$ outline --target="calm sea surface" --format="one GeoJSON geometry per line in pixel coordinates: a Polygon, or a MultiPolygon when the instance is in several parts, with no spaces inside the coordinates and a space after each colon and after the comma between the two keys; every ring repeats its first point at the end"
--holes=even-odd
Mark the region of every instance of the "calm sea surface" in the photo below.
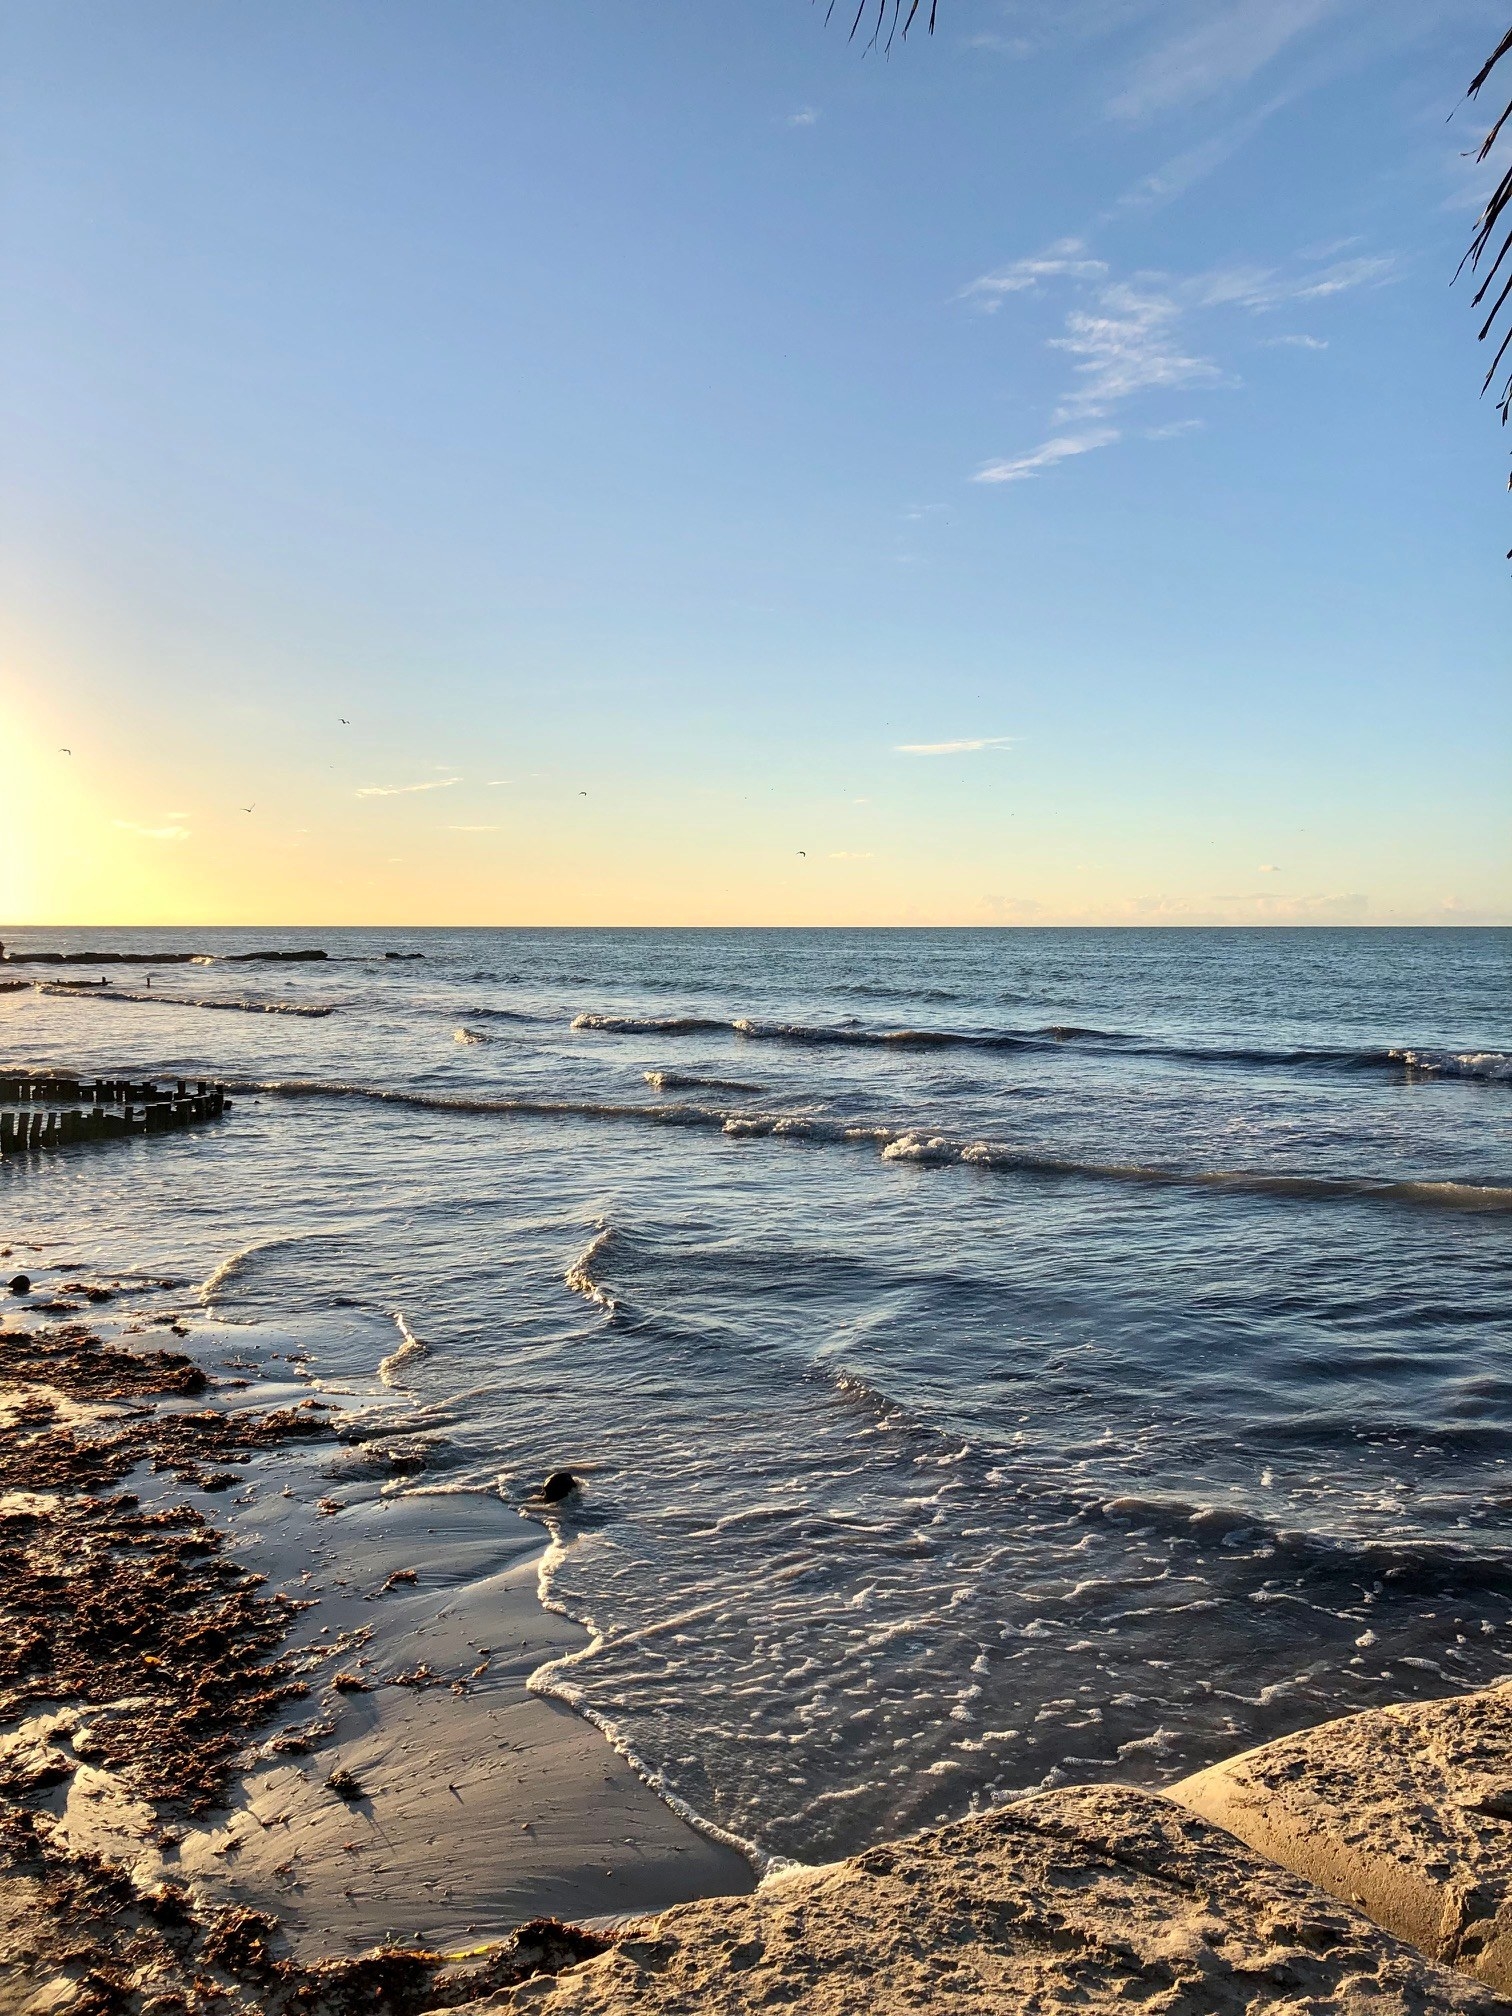
{"type": "Polygon", "coordinates": [[[106,998],[0,993],[0,1064],[215,1074],[243,1087],[224,1127],[0,1164],[0,1234],[51,1245],[31,1262],[195,1276],[204,1302],[235,1320],[329,1317],[329,1376],[377,1367],[415,1402],[401,1426],[426,1467],[389,1488],[498,1490],[513,1501],[562,1464],[587,1477],[549,1558],[550,1600],[593,1628],[592,1648],[539,1680],[603,1724],[675,1799],[767,1854],[814,1860],[1030,1787],[1109,1775],[1152,1784],[1324,1715],[1482,1682],[1512,1668],[1512,934],[1494,931],[634,932],[598,931],[12,932],[10,948],[325,946],[324,965],[116,969],[106,998]]]}

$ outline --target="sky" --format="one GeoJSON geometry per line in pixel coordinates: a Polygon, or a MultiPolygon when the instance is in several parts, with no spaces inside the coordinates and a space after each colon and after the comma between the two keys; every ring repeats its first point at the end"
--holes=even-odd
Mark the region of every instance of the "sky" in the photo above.
{"type": "Polygon", "coordinates": [[[884,50],[805,0],[0,0],[0,402],[3,406],[0,919],[13,924],[1412,924],[1512,922],[1512,586],[1506,438],[1486,400],[1468,286],[1450,284],[1491,171],[1466,158],[1481,130],[1463,87],[1505,26],[1506,0],[939,0],[938,30],[884,50]]]}

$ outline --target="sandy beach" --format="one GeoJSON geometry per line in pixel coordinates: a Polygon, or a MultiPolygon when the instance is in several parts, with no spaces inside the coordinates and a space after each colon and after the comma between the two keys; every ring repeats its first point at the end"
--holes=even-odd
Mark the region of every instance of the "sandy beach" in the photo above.
{"type": "MultiPolygon", "coordinates": [[[[206,960],[184,1001],[153,1004],[185,1084],[212,1071],[201,1024],[230,1055],[232,1101],[159,1125],[127,1012],[51,995],[5,996],[15,1050],[50,1063],[15,1088],[28,1142],[0,1157],[8,1204],[0,1331],[0,2016],[402,2016],[537,1997],[567,2009],[1000,2008],[1084,1998],[1087,2007],[1343,2009],[1469,2009],[1508,1989],[1512,1890],[1500,1851],[1512,1766],[1498,1685],[1510,1675],[1502,1186],[1464,1184],[1492,1140],[1505,1058],[1428,1019],[1441,970],[1419,946],[1328,947],[1328,958],[1400,990],[1368,1025],[1333,1030],[1278,950],[1295,1011],[1256,1032],[1242,1010],[1254,960],[1220,947],[1229,995],[1214,1008],[1211,967],[1156,945],[1074,948],[1074,978],[1005,1011],[996,941],[935,946],[923,981],[902,941],[786,949],[794,1007],[760,996],[746,940],[705,946],[702,976],[651,970],[626,1015],[618,941],[430,936],[396,972],[379,937],[346,933],[319,979],[323,1017],[206,960]],[[129,1131],[97,1142],[41,1122],[85,1094],[71,1055],[92,1046],[129,1131]],[[1225,1129],[1269,1127],[1241,1184],[1225,1129]],[[1191,1010],[1173,1029],[1164,990],[1184,973],[1191,1010]],[[1388,1269],[1399,1301],[1354,1323],[1388,1269]],[[667,1015],[674,984],[717,1012],[667,1015]]],[[[1458,1016],[1473,1031],[1491,970],[1461,945],[1458,1016]]]]}
{"type": "Polygon", "coordinates": [[[163,1285],[70,1281],[15,1298],[0,1335],[0,1614],[0,2010],[7,2016],[183,2016],[212,2009],[270,2016],[419,2016],[431,2010],[743,2012],[788,2005],[826,2012],[1144,2006],[1172,2011],[1491,2016],[1507,1978],[1506,1694],[1349,1718],[1199,1776],[1162,1796],[1116,1784],[1046,1792],[835,1863],[767,1871],[679,1819],[594,1727],[539,1691],[553,1664],[583,1652],[587,1635],[541,1606],[542,1505],[512,1506],[494,1492],[414,1484],[410,1404],[379,1381],[317,1385],[301,1332],[220,1321],[162,1297],[163,1285]],[[1367,1825],[1353,1823],[1345,1776],[1375,1790],[1367,1825]]]}
{"type": "MultiPolygon", "coordinates": [[[[119,1697],[119,1680],[60,1693],[33,1685],[0,1739],[6,1818],[43,1829],[51,1869],[118,1872],[137,1899],[181,1891],[201,1921],[244,1910],[273,1922],[276,1950],[294,1963],[321,1963],[385,1947],[456,1956],[492,1947],[534,1918],[609,1922],[696,1897],[750,1890],[756,1877],[744,1856],[684,1823],[589,1723],[529,1687],[533,1673],[584,1648],[588,1634],[541,1607],[537,1576],[548,1541],[542,1526],[488,1492],[435,1490],[384,1494],[393,1441],[360,1442],[373,1411],[402,1426],[402,1399],[314,1391],[295,1337],[209,1321],[175,1305],[82,1326],[67,1308],[30,1320],[17,1302],[0,1334],[5,1369],[27,1348],[43,1360],[0,1388],[6,1490],[0,1509],[7,1531],[45,1535],[70,1483],[47,1456],[54,1490],[27,1490],[28,1461],[63,1432],[89,1451],[128,1434],[145,1440],[112,1461],[130,1498],[97,1493],[88,1501],[106,1519],[196,1522],[196,1547],[219,1535],[219,1561],[279,1607],[269,1635],[282,1687],[267,1688],[211,1799],[185,1797],[171,1757],[138,1755],[129,1734],[140,1700],[119,1697]],[[255,1423],[263,1446],[229,1455],[236,1471],[212,1471],[154,1448],[154,1435],[200,1423],[221,1448],[217,1417],[233,1440],[255,1423]],[[196,1390],[153,1397],[154,1371],[196,1390]],[[303,1433],[262,1435],[262,1424],[302,1419],[303,1433]],[[98,1758],[100,1724],[117,1729],[113,1757],[98,1758]],[[122,1346],[141,1370],[121,1376],[122,1346]]],[[[85,1953],[58,1960],[45,1884],[17,1914],[12,1877],[0,2008],[71,2008],[85,1953]]],[[[165,1649],[139,1654],[148,1669],[171,1663],[165,1649]]]]}
{"type": "Polygon", "coordinates": [[[537,1595],[538,1542],[507,1527],[497,1502],[458,1496],[358,1503],[314,1525],[303,1508],[291,1509],[286,1528],[249,1546],[249,1561],[277,1554],[285,1572],[274,1580],[316,1598],[299,1635],[372,1633],[343,1663],[370,1691],[323,1695],[325,1734],[308,1763],[269,1753],[240,1785],[223,1823],[187,1834],[176,1855],[179,1871],[237,1900],[276,1911],[300,1952],[358,1950],[387,1938],[446,1950],[497,1938],[534,1915],[586,1918],[650,1910],[685,1898],[752,1887],[750,1864],[680,1821],[585,1721],[527,1689],[533,1671],[585,1643],[581,1630],[541,1610],[537,1595]],[[339,1769],[355,1777],[363,1796],[348,1802],[332,1799],[323,1777],[339,1769]],[[391,1573],[417,1579],[381,1592],[391,1573]]]}

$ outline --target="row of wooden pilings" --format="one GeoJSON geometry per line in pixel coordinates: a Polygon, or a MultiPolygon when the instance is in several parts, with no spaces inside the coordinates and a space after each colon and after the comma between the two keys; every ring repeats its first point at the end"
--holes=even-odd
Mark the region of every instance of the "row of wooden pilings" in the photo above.
{"type": "Polygon", "coordinates": [[[74,1143],[173,1130],[217,1118],[230,1108],[222,1086],[202,1079],[140,1082],[29,1076],[0,1078],[0,1100],[21,1110],[0,1112],[0,1157],[74,1143]]]}

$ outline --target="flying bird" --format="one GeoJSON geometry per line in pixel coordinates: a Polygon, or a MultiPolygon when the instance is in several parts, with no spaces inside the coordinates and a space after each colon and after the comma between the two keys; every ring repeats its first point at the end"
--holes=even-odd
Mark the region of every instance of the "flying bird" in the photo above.
{"type": "Polygon", "coordinates": [[[797,850],[798,856],[801,858],[806,858],[806,850],[797,850]]]}
{"type": "Polygon", "coordinates": [[[72,752],[71,748],[64,747],[60,747],[60,752],[71,756],[73,752],[72,752]]]}
{"type": "Polygon", "coordinates": [[[246,807],[240,808],[246,813],[251,813],[255,808],[255,802],[254,805],[250,805],[246,807]]]}
{"type": "Polygon", "coordinates": [[[350,725],[350,722],[347,717],[338,717],[342,725],[350,725]]]}
{"type": "Polygon", "coordinates": [[[585,796],[589,795],[586,790],[582,790],[577,794],[580,795],[585,796]]]}

